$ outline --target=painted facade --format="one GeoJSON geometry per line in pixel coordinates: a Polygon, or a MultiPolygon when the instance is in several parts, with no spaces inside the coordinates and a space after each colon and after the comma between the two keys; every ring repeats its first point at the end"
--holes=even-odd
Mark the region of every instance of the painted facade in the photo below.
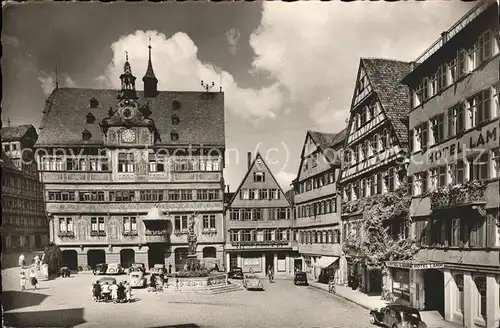
{"type": "Polygon", "coordinates": [[[44,184],[47,210],[50,214],[50,239],[63,249],[64,264],[71,268],[93,266],[99,263],[122,263],[125,267],[134,262],[144,263],[151,268],[155,264],[171,265],[173,271],[182,269],[187,253],[187,224],[190,216],[195,216],[199,258],[222,266],[224,241],[223,220],[223,177],[225,140],[224,133],[224,101],[222,92],[173,92],[156,90],[157,82],[150,59],[144,80],[144,92],[135,91],[135,78],[127,60],[121,77],[122,90],[103,90],[68,88],[56,88],[47,101],[39,139],[36,145],[41,176],[44,184]],[[206,120],[213,123],[206,126],[206,120]]]}
{"type": "Polygon", "coordinates": [[[469,328],[476,327],[495,328],[500,324],[500,275],[499,190],[500,168],[499,39],[499,10],[497,1],[482,1],[448,31],[444,32],[435,45],[416,60],[410,73],[403,81],[412,89],[412,108],[409,118],[411,153],[409,173],[413,181],[413,199],[411,209],[413,234],[422,245],[415,261],[402,268],[400,263],[393,263],[394,271],[407,272],[411,303],[418,308],[436,309],[442,313],[446,320],[457,322],[469,328]]]}

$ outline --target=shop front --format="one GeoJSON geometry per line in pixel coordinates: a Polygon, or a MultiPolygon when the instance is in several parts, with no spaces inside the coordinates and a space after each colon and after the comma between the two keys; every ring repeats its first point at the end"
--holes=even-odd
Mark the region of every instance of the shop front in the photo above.
{"type": "Polygon", "coordinates": [[[336,274],[339,268],[339,257],[329,256],[320,256],[317,260],[313,265],[314,269],[313,271],[314,275],[313,278],[319,282],[323,283],[327,283],[331,278],[338,279],[337,274],[336,274]]]}

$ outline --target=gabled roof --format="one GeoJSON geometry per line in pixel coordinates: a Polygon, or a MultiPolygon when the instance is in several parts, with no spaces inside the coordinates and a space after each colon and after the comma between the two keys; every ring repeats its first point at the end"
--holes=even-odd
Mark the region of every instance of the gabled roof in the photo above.
{"type": "Polygon", "coordinates": [[[379,100],[385,114],[394,129],[396,137],[402,146],[408,145],[408,134],[405,122],[410,109],[410,92],[408,87],[400,82],[410,71],[410,63],[391,59],[369,58],[361,58],[360,62],[366,71],[367,77],[371,85],[379,100]]]}
{"type": "MultiPolygon", "coordinates": [[[[197,145],[218,146],[223,147],[225,143],[224,120],[224,98],[223,93],[215,92],[159,91],[156,97],[152,98],[144,97],[143,91],[137,91],[139,106],[149,103],[149,107],[152,113],[150,117],[154,122],[161,139],[160,145],[197,145]],[[175,113],[179,118],[179,124],[173,126],[171,117],[175,113]],[[176,132],[179,137],[177,141],[171,141],[171,132],[176,132]],[[174,100],[180,108],[174,109],[174,100]]],[[[116,109],[118,90],[108,89],[56,88],[47,100],[38,140],[36,145],[77,145],[89,143],[102,144],[103,137],[99,124],[104,118],[108,117],[109,108],[116,109]],[[90,142],[82,142],[82,131],[86,128],[92,135],[90,142]],[[86,124],[86,116],[90,110],[97,120],[92,124],[86,124]],[[97,108],[89,109],[89,100],[94,97],[100,104],[97,108]]]]}
{"type": "Polygon", "coordinates": [[[231,200],[233,197],[235,193],[233,192],[225,192],[224,195],[224,204],[228,204],[231,200]]]}
{"type": "Polygon", "coordinates": [[[1,154],[0,165],[3,171],[4,169],[18,172],[21,172],[19,168],[15,165],[9,157],[10,156],[6,155],[2,150],[1,154]]]}
{"type": "Polygon", "coordinates": [[[36,131],[33,125],[29,124],[24,124],[26,125],[22,125],[10,127],[2,127],[1,130],[1,136],[2,142],[17,141],[21,140],[29,131],[31,129],[35,130],[36,131]]]}
{"type": "Polygon", "coordinates": [[[345,139],[347,135],[347,128],[344,128],[344,129],[337,133],[335,135],[331,143],[330,147],[334,148],[341,147],[343,146],[345,139]]]}
{"type": "Polygon", "coordinates": [[[294,199],[295,193],[293,188],[291,189],[286,192],[285,191],[285,196],[288,201],[289,202],[291,206],[293,206],[295,201],[294,199]]]}
{"type": "Polygon", "coordinates": [[[308,130],[308,132],[311,137],[317,146],[324,147],[322,148],[327,148],[331,146],[336,134],[332,133],[326,133],[315,131],[308,130]]]}
{"type": "Polygon", "coordinates": [[[232,197],[227,205],[231,206],[235,199],[238,194],[239,194],[242,187],[249,176],[258,159],[260,159],[265,168],[269,173],[270,177],[276,186],[277,186],[278,192],[285,196],[285,200],[286,200],[289,206],[291,206],[291,205],[283,190],[280,185],[277,181],[266,163],[260,154],[261,153],[257,153],[254,159],[250,165],[249,166],[245,175],[241,181],[238,187],[232,196],[232,197]]]}
{"type": "MultiPolygon", "coordinates": [[[[326,150],[336,149],[342,146],[344,142],[346,135],[346,128],[337,133],[326,133],[308,130],[306,136],[301,154],[301,158],[303,158],[306,145],[309,135],[313,141],[322,153],[332,165],[337,164],[338,158],[334,158],[335,152],[326,150]]],[[[301,170],[301,167],[299,167],[299,174],[301,170]]],[[[301,162],[300,166],[303,164],[301,162]]]]}

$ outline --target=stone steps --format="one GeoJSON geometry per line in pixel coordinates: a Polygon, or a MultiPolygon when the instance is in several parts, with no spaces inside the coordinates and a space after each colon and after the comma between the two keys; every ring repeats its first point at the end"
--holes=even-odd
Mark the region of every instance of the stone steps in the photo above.
{"type": "Polygon", "coordinates": [[[240,285],[238,284],[229,284],[227,285],[218,286],[210,287],[196,287],[179,289],[169,288],[164,289],[164,292],[173,293],[183,293],[206,294],[218,294],[230,292],[240,290],[242,289],[240,285]]]}

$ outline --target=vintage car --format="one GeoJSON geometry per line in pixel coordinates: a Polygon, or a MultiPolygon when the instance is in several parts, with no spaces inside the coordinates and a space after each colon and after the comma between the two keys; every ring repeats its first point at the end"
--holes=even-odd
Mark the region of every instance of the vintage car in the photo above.
{"type": "Polygon", "coordinates": [[[145,288],[147,285],[147,280],[144,275],[144,272],[139,270],[140,271],[135,271],[130,273],[129,276],[130,287],[135,288],[145,288]]]}
{"type": "Polygon", "coordinates": [[[155,264],[153,268],[150,269],[150,274],[162,275],[166,275],[168,272],[164,264],[155,264]]]}
{"type": "Polygon", "coordinates": [[[106,274],[106,273],[108,266],[107,264],[103,263],[99,264],[97,264],[95,268],[93,270],[93,274],[95,275],[106,274]]]}
{"type": "Polygon", "coordinates": [[[247,274],[249,275],[245,275],[243,282],[243,287],[249,290],[255,289],[264,290],[264,287],[262,282],[258,276],[251,274],[247,274]]]}
{"type": "Polygon", "coordinates": [[[133,272],[142,271],[143,273],[146,272],[146,267],[144,263],[134,263],[128,268],[128,272],[130,273],[133,272]]]}
{"type": "Polygon", "coordinates": [[[111,285],[117,282],[117,280],[113,277],[103,277],[99,279],[99,284],[102,285],[106,284],[107,282],[110,286],[111,285]]]}
{"type": "Polygon", "coordinates": [[[370,311],[370,323],[377,325],[385,326],[391,328],[427,328],[427,326],[422,320],[419,311],[416,309],[405,305],[397,304],[390,304],[385,307],[381,308],[380,310],[374,309],[370,311]]]}
{"type": "Polygon", "coordinates": [[[106,271],[106,274],[115,275],[119,274],[123,274],[124,272],[124,270],[120,263],[114,263],[113,264],[109,264],[106,271]]]}
{"type": "Polygon", "coordinates": [[[306,273],[301,271],[299,271],[295,273],[294,278],[294,284],[297,285],[308,285],[308,282],[306,273]]]}
{"type": "Polygon", "coordinates": [[[244,279],[244,277],[243,273],[242,268],[238,267],[232,267],[228,273],[228,278],[235,279],[244,279]]]}

